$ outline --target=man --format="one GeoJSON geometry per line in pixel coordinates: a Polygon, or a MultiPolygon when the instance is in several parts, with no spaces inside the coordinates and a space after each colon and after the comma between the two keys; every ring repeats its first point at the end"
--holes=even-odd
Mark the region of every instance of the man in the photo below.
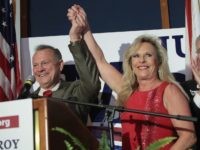
{"type": "MultiPolygon", "coordinates": [[[[66,99],[70,97],[76,97],[76,100],[82,102],[94,102],[97,98],[100,89],[100,85],[99,74],[96,64],[92,56],[89,52],[87,46],[81,38],[76,36],[78,35],[73,33],[75,32],[72,27],[69,34],[70,40],[69,48],[74,58],[75,63],[78,74],[79,74],[80,80],[78,80],[71,82],[64,81],[60,79],[62,68],[63,70],[64,63],[62,59],[62,56],[59,50],[51,46],[47,45],[39,45],[36,50],[32,58],[33,69],[33,73],[37,82],[39,83],[40,87],[30,95],[32,97],[43,96],[46,90],[51,90],[52,92],[48,92],[47,94],[55,98],[66,99]]],[[[88,108],[82,105],[77,105],[73,110],[86,125],[88,114],[88,108]]]]}
{"type": "Polygon", "coordinates": [[[197,138],[197,143],[195,148],[198,149],[200,149],[200,34],[196,39],[196,44],[195,42],[196,50],[196,55],[195,59],[192,59],[191,63],[192,71],[194,76],[194,80],[190,80],[185,82],[181,84],[184,89],[188,95],[190,99],[190,103],[191,109],[193,116],[198,118],[198,119],[197,123],[195,123],[197,138]]]}

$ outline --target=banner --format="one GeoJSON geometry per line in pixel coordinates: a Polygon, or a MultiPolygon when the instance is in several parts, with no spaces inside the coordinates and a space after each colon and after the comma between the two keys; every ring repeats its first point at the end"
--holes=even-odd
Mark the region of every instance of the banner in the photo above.
{"type": "Polygon", "coordinates": [[[19,100],[3,102],[0,103],[0,150],[15,150],[13,149],[20,150],[34,150],[33,139],[33,126],[32,99],[25,99],[23,100],[19,100]]]}

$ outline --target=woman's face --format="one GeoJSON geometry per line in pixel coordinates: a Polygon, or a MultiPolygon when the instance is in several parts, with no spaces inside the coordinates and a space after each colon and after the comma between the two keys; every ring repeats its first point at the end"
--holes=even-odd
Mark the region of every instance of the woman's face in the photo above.
{"type": "Polygon", "coordinates": [[[138,81],[141,80],[146,80],[156,78],[158,78],[158,59],[155,47],[152,44],[148,42],[143,42],[140,46],[138,50],[137,49],[133,55],[132,54],[131,63],[133,71],[136,76],[138,81]]]}

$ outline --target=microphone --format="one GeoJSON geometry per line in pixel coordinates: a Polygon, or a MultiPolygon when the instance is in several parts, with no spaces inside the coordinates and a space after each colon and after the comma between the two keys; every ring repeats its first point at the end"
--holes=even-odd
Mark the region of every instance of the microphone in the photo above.
{"type": "Polygon", "coordinates": [[[29,75],[26,80],[25,79],[24,85],[21,90],[20,95],[19,93],[18,99],[23,99],[28,97],[30,93],[30,89],[34,83],[35,81],[35,77],[33,75],[29,75]]]}

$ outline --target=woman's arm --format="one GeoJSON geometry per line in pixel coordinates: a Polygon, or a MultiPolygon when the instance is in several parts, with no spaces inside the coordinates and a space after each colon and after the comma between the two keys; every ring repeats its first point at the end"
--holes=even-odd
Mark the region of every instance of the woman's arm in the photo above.
{"type": "MultiPolygon", "coordinates": [[[[166,89],[164,95],[164,104],[169,114],[174,115],[191,116],[191,114],[187,98],[185,96],[182,92],[179,87],[174,84],[169,84],[166,89]]],[[[185,150],[191,148],[191,146],[195,144],[196,140],[196,136],[193,122],[188,121],[184,121],[175,119],[172,119],[172,121],[173,125],[177,132],[178,136],[178,138],[176,142],[172,147],[171,149],[173,150],[182,149],[180,150],[185,150]]]]}
{"type": "Polygon", "coordinates": [[[110,64],[107,62],[101,49],[96,42],[90,30],[88,30],[84,35],[84,39],[88,46],[88,47],[95,59],[99,70],[102,78],[115,92],[119,93],[121,89],[122,85],[122,74],[110,64]]]}

